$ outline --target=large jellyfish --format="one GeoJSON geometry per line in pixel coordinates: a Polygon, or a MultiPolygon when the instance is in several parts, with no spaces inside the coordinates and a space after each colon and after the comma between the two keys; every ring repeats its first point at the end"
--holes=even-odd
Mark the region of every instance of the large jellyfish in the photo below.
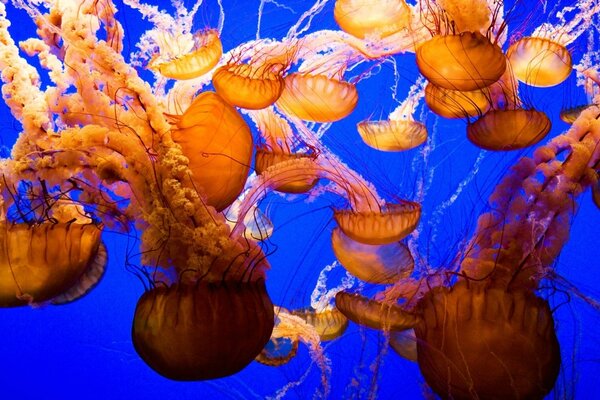
{"type": "Polygon", "coordinates": [[[3,391],[14,397],[57,397],[68,387],[103,398],[145,397],[268,398],[544,398],[594,398],[593,376],[598,374],[598,292],[593,270],[600,265],[591,187],[597,200],[600,128],[598,122],[599,2],[592,0],[541,2],[478,0],[339,0],[238,2],[227,0],[172,1],[110,0],[11,0],[0,3],[0,67],[4,105],[0,173],[0,307],[34,306],[1,308],[3,335],[3,391]],[[560,100],[574,92],[587,96],[585,106],[561,114],[572,126],[560,122],[559,112],[574,103],[560,100]]]}

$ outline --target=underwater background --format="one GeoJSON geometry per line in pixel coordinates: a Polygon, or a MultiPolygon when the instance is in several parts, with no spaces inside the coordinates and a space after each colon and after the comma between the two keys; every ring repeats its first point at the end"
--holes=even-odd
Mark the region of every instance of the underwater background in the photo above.
{"type": "MultiPolygon", "coordinates": [[[[302,344],[295,359],[278,368],[254,363],[232,377],[205,382],[175,382],[159,376],[140,359],[133,348],[130,333],[135,304],[145,287],[126,265],[136,262],[136,234],[103,233],[110,261],[103,279],[91,293],[74,303],[61,306],[24,307],[0,310],[0,399],[262,399],[267,397],[297,399],[318,397],[322,390],[321,373],[302,344]]],[[[427,126],[431,137],[426,145],[401,153],[382,153],[365,146],[355,128],[357,121],[381,118],[394,109],[418,77],[413,54],[396,55],[397,63],[382,63],[370,71],[365,65],[349,72],[350,77],[368,72],[374,75],[358,83],[359,104],[351,116],[330,126],[322,141],[345,162],[375,184],[385,198],[412,198],[424,187],[423,215],[417,239],[421,261],[433,269],[451,261],[459,246],[470,237],[496,183],[516,160],[532,153],[532,149],[495,153],[478,149],[466,139],[464,120],[450,121],[435,116],[423,105],[416,114],[427,126]]],[[[600,300],[600,213],[588,191],[580,196],[573,218],[570,238],[556,263],[556,271],[583,295],[558,284],[547,284],[542,292],[551,299],[564,362],[555,391],[548,398],[600,399],[600,311],[582,297],[600,300]]],[[[328,194],[313,200],[301,195],[287,198],[271,193],[260,205],[276,227],[265,245],[271,267],[266,285],[274,303],[291,309],[306,307],[321,271],[336,260],[331,250],[332,210],[341,201],[328,194]]],[[[420,399],[427,392],[416,363],[405,360],[388,348],[383,334],[351,323],[341,338],[323,344],[330,362],[328,398],[420,399]]],[[[259,36],[281,38],[313,3],[309,1],[222,0],[225,17],[222,39],[225,52],[255,37],[260,23],[259,36]]],[[[554,88],[542,89],[520,86],[525,101],[548,114],[553,128],[545,141],[569,128],[558,116],[562,109],[583,104],[587,99],[572,77],[554,88]]],[[[149,24],[133,10],[117,0],[118,18],[126,33],[124,55],[134,51],[136,41],[149,24]]],[[[12,36],[18,40],[33,36],[36,28],[26,13],[7,4],[12,36]]],[[[2,157],[8,157],[10,148],[21,128],[4,106],[0,111],[2,157]]],[[[197,29],[217,25],[219,16],[218,0],[206,0],[198,14],[197,29]]],[[[333,16],[333,1],[329,1],[313,20],[308,30],[337,29],[333,16]]],[[[522,2],[523,9],[513,21],[526,35],[544,15],[529,15],[530,2],[522,2]]],[[[577,61],[588,47],[586,35],[569,47],[577,61]]],[[[328,285],[334,286],[346,275],[339,265],[328,273],[328,285]]],[[[153,74],[141,68],[138,73],[150,82],[153,74]]],[[[576,2],[562,1],[560,7],[576,2]]],[[[159,6],[170,9],[166,1],[159,6]]]]}

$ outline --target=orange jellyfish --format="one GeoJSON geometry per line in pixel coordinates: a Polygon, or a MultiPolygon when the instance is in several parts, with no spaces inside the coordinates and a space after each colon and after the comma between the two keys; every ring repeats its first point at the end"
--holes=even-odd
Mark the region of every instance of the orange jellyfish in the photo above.
{"type": "Polygon", "coordinates": [[[476,117],[485,114],[490,107],[491,103],[489,98],[489,94],[484,90],[478,89],[471,91],[464,91],[445,89],[430,83],[425,87],[425,101],[429,108],[436,114],[449,119],[476,117]]]}
{"type": "Polygon", "coordinates": [[[569,51],[562,44],[540,37],[525,37],[513,42],[507,51],[507,57],[511,65],[512,70],[519,81],[538,87],[548,87],[556,85],[567,79],[572,69],[572,59],[569,51]]]}
{"type": "Polygon", "coordinates": [[[466,91],[471,91],[485,88],[498,80],[506,70],[506,59],[499,44],[503,28],[502,24],[496,26],[498,16],[502,16],[503,1],[495,2],[495,6],[490,6],[484,1],[475,1],[473,5],[468,7],[451,1],[432,2],[427,0],[422,8],[422,19],[424,24],[430,31],[433,37],[423,43],[417,44],[416,51],[416,60],[419,71],[433,84],[444,89],[466,91]]]}
{"type": "Polygon", "coordinates": [[[387,120],[371,121],[362,121],[357,124],[357,129],[365,144],[375,149],[383,151],[402,151],[411,149],[419,146],[427,140],[427,130],[424,124],[414,119],[414,114],[420,100],[424,96],[423,87],[425,80],[421,78],[410,88],[406,99],[397,106],[389,115],[387,120]]]}
{"type": "Polygon", "coordinates": [[[490,93],[490,109],[474,122],[469,121],[467,128],[467,137],[472,143],[481,148],[489,150],[504,151],[519,149],[534,145],[543,139],[551,129],[551,123],[545,112],[530,108],[525,108],[522,103],[517,92],[517,85],[509,69],[503,77],[489,89],[490,93]]]}
{"type": "Polygon", "coordinates": [[[364,212],[349,210],[336,210],[334,213],[334,218],[342,232],[351,239],[364,244],[377,245],[385,244],[395,242],[401,240],[414,230],[419,221],[421,212],[420,204],[405,200],[396,204],[389,204],[383,209],[379,211],[368,211],[364,212]]]}
{"type": "Polygon", "coordinates": [[[329,308],[318,311],[312,308],[292,310],[291,314],[300,317],[308,324],[314,327],[315,330],[319,336],[321,341],[329,341],[340,337],[346,329],[348,325],[348,320],[337,308],[329,308]]]}
{"type": "Polygon", "coordinates": [[[334,16],[335,20],[342,30],[358,38],[378,37],[382,38],[393,34],[409,26],[412,12],[404,0],[384,0],[375,2],[363,0],[336,0],[334,10],[334,16]]]}
{"type": "Polygon", "coordinates": [[[357,129],[365,144],[375,149],[383,151],[402,151],[411,149],[419,146],[427,140],[427,131],[425,125],[417,121],[401,120],[382,120],[380,121],[363,121],[357,124],[357,129]]]}
{"type": "Polygon", "coordinates": [[[194,35],[194,47],[188,54],[179,55],[167,60],[160,59],[160,55],[156,55],[148,64],[148,68],[159,73],[168,78],[180,80],[184,80],[196,78],[205,74],[217,65],[222,55],[222,45],[217,30],[212,29],[204,31],[200,31],[194,35]]]}
{"type": "Polygon", "coordinates": [[[335,256],[348,272],[360,279],[367,282],[382,284],[390,284],[395,282],[399,279],[409,276],[412,272],[414,267],[414,261],[407,247],[402,242],[394,242],[382,245],[373,245],[365,244],[352,240],[343,233],[340,228],[334,228],[332,235],[332,246],[335,256]]]}
{"type": "Polygon", "coordinates": [[[416,54],[417,65],[420,71],[430,82],[439,87],[452,90],[471,91],[484,88],[496,82],[502,75],[506,68],[506,59],[500,47],[478,32],[463,32],[455,35],[438,35],[417,47],[416,54]]]}
{"type": "MultiPolygon", "coordinates": [[[[269,168],[277,168],[277,164],[288,162],[303,158],[309,160],[314,158],[314,156],[306,153],[290,153],[271,150],[264,148],[259,148],[256,153],[256,161],[255,168],[257,173],[261,174],[269,168]]],[[[307,192],[313,188],[319,181],[319,177],[317,173],[309,174],[298,174],[297,180],[290,180],[286,179],[281,181],[281,183],[275,183],[274,190],[285,193],[298,194],[307,192]]]]}
{"type": "Polygon", "coordinates": [[[586,109],[594,104],[587,104],[583,105],[562,109],[559,116],[562,121],[570,125],[574,123],[574,121],[578,118],[582,111],[586,110],[586,109]]]}
{"type": "Polygon", "coordinates": [[[77,299],[86,293],[91,286],[95,285],[102,274],[106,262],[105,251],[100,239],[101,229],[92,224],[46,222],[32,225],[25,223],[11,224],[3,221],[0,228],[0,307],[12,307],[49,301],[56,303],[64,303],[77,299]],[[98,275],[89,277],[88,281],[80,282],[88,270],[101,271],[98,275]]]}
{"type": "Polygon", "coordinates": [[[185,156],[189,158],[189,167],[192,172],[192,183],[207,196],[207,202],[218,210],[222,210],[231,204],[236,197],[240,194],[246,181],[252,159],[253,141],[249,127],[238,112],[217,94],[213,92],[203,92],[197,97],[183,115],[176,118],[175,128],[172,133],[173,140],[180,145],[185,156]]]}
{"type": "Polygon", "coordinates": [[[266,54],[260,54],[248,63],[241,62],[242,60],[232,60],[215,71],[212,81],[216,91],[224,100],[233,105],[243,108],[255,110],[262,109],[271,105],[279,98],[284,88],[283,74],[287,66],[287,62],[282,63],[277,56],[266,54]]]}
{"type": "MultiPolygon", "coordinates": [[[[317,157],[294,133],[288,122],[274,111],[272,107],[264,110],[251,112],[250,116],[256,122],[259,131],[265,143],[256,150],[255,169],[258,174],[261,174],[270,168],[277,168],[277,164],[294,163],[296,159],[300,161],[303,159],[309,161],[317,157]]],[[[296,194],[305,193],[311,190],[319,181],[319,177],[317,173],[312,174],[299,174],[296,180],[281,179],[278,183],[276,177],[273,190],[285,193],[296,194]]]]}
{"type": "Polygon", "coordinates": [[[355,109],[358,99],[358,94],[354,84],[323,75],[317,75],[294,73],[285,77],[285,88],[276,104],[279,109],[287,115],[309,121],[320,122],[332,122],[337,121],[349,115],[355,109]]]}

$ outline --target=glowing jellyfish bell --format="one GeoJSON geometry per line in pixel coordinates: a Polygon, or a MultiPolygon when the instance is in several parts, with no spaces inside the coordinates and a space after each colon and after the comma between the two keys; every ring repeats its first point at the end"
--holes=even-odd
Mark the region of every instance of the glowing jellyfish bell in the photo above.
{"type": "MultiPolygon", "coordinates": [[[[169,57],[165,56],[171,52],[164,52],[156,53],[152,59],[148,64],[148,68],[159,73],[165,77],[180,80],[184,80],[196,78],[205,74],[217,65],[222,55],[222,46],[218,31],[211,29],[204,31],[200,31],[193,36],[193,46],[187,53],[179,54],[175,53],[169,57]]],[[[172,41],[166,40],[163,48],[167,47],[172,48],[172,41]]]]}
{"type": "Polygon", "coordinates": [[[334,122],[347,116],[355,109],[358,99],[358,94],[354,85],[339,79],[320,74],[298,73],[293,73],[285,76],[285,87],[280,97],[276,103],[277,107],[284,113],[304,120],[318,122],[334,122]]]}
{"type": "Polygon", "coordinates": [[[378,120],[374,121],[368,120],[362,121],[357,124],[357,129],[365,144],[377,150],[395,152],[409,150],[419,146],[427,140],[427,130],[424,124],[415,120],[413,116],[420,100],[423,96],[423,80],[420,80],[412,86],[406,98],[395,110],[391,112],[386,120],[378,120]]]}
{"type": "Polygon", "coordinates": [[[371,36],[376,36],[382,38],[393,34],[409,26],[412,12],[404,0],[386,0],[374,2],[366,0],[337,0],[334,9],[334,18],[342,30],[350,34],[359,38],[367,38],[371,36]]]}
{"type": "Polygon", "coordinates": [[[462,7],[454,1],[431,2],[427,0],[423,18],[433,37],[426,41],[417,45],[416,52],[416,60],[419,71],[433,84],[444,89],[466,91],[471,91],[484,88],[497,81],[502,75],[506,68],[506,59],[497,41],[500,37],[502,31],[495,29],[495,19],[498,15],[497,10],[502,8],[502,2],[497,2],[493,11],[486,1],[477,1],[469,7],[462,7]]]}
{"type": "Polygon", "coordinates": [[[564,20],[564,14],[559,13],[559,22],[555,24],[545,23],[536,28],[530,36],[520,38],[512,43],[507,51],[507,56],[516,77],[520,81],[532,86],[541,87],[548,87],[557,85],[567,79],[572,70],[573,64],[571,54],[567,47],[584,31],[593,24],[592,18],[600,11],[600,6],[597,2],[589,1],[583,1],[574,6],[568,21],[564,20]]]}

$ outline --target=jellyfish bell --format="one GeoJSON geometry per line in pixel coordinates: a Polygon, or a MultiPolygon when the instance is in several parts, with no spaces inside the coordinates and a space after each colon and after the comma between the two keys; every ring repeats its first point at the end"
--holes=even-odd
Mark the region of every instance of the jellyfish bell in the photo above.
{"type": "Polygon", "coordinates": [[[321,341],[328,341],[333,340],[341,336],[348,326],[348,319],[336,308],[327,308],[323,310],[316,310],[312,308],[306,308],[304,309],[297,309],[292,311],[291,314],[300,317],[310,325],[313,326],[319,336],[321,341]]]}
{"type": "Polygon", "coordinates": [[[263,272],[264,254],[255,244],[245,249],[249,244],[241,238],[230,254],[213,261],[207,268],[224,271],[240,269],[244,279],[231,279],[224,276],[222,280],[207,279],[208,274],[200,271],[189,271],[189,278],[186,271],[172,284],[156,285],[141,296],[136,307],[132,329],[132,340],[137,353],[153,370],[170,379],[179,381],[206,380],[228,376],[239,372],[255,359],[269,341],[274,325],[274,314],[273,305],[267,292],[263,272]]]}
{"type": "Polygon", "coordinates": [[[485,398],[508,399],[518,398],[541,399],[552,390],[558,376],[561,361],[559,344],[555,333],[552,312],[547,302],[528,291],[508,291],[501,288],[471,285],[465,280],[449,288],[437,288],[432,290],[419,302],[417,309],[422,317],[415,327],[419,368],[429,386],[443,399],[458,399],[485,398]]]}
{"type": "Polygon", "coordinates": [[[356,212],[352,210],[336,210],[334,213],[334,218],[342,232],[351,239],[364,244],[377,245],[392,243],[401,240],[414,230],[419,221],[421,213],[421,207],[417,202],[405,201],[395,204],[388,204],[382,211],[374,211],[356,212]]]}
{"type": "MultiPolygon", "coordinates": [[[[257,174],[263,174],[267,169],[272,168],[273,173],[278,168],[278,164],[286,163],[304,159],[309,160],[315,157],[313,155],[305,153],[290,153],[282,151],[272,151],[265,147],[257,149],[256,156],[255,167],[257,174]]],[[[276,171],[273,178],[273,189],[280,192],[284,193],[297,194],[309,192],[318,182],[319,178],[318,174],[313,172],[297,173],[295,179],[282,178],[278,180],[276,171]]]]}
{"type": "Polygon", "coordinates": [[[405,151],[419,146],[427,140],[427,130],[424,124],[417,121],[409,120],[382,120],[380,121],[362,121],[357,124],[357,129],[361,137],[365,143],[372,148],[382,151],[405,151]]]}
{"type": "Polygon", "coordinates": [[[518,80],[532,86],[541,87],[548,87],[558,85],[568,78],[572,70],[572,59],[569,50],[561,44],[555,41],[542,37],[523,37],[511,44],[506,54],[514,73],[518,80]]]}
{"type": "Polygon", "coordinates": [[[535,144],[539,142],[547,135],[551,128],[551,122],[544,112],[533,109],[526,109],[519,108],[515,109],[494,109],[490,110],[484,115],[474,122],[467,125],[467,137],[472,143],[481,148],[489,150],[512,150],[524,148],[535,144]]]}
{"type": "Polygon", "coordinates": [[[263,109],[273,104],[280,96],[284,88],[284,79],[282,75],[286,68],[286,64],[281,64],[277,57],[269,62],[269,54],[264,54],[257,58],[265,58],[261,60],[252,60],[247,63],[234,59],[217,69],[211,79],[217,93],[226,101],[232,105],[251,110],[263,109]]]}
{"type": "Polygon", "coordinates": [[[173,141],[181,146],[183,153],[189,160],[189,167],[192,173],[192,182],[198,190],[206,195],[208,204],[220,211],[230,205],[241,192],[245,184],[251,163],[253,148],[253,139],[248,126],[240,114],[217,94],[213,92],[203,92],[196,97],[191,105],[181,116],[176,118],[175,127],[172,131],[173,141]]]}
{"type": "Polygon", "coordinates": [[[355,85],[341,80],[322,75],[316,75],[297,73],[293,73],[285,76],[285,87],[280,97],[275,104],[285,114],[304,120],[318,122],[334,122],[346,117],[355,109],[358,99],[358,95],[355,85]]]}
{"type": "Polygon", "coordinates": [[[222,46],[218,31],[213,29],[198,32],[194,36],[194,46],[189,53],[178,55],[166,60],[161,57],[160,54],[156,54],[152,60],[148,63],[148,69],[152,70],[168,78],[180,80],[185,80],[197,78],[205,74],[217,65],[222,55],[222,46]]]}
{"type": "Polygon", "coordinates": [[[342,30],[356,37],[364,39],[373,36],[384,38],[410,26],[411,10],[404,0],[386,0],[374,2],[367,0],[336,0],[334,10],[334,19],[342,30]]]}
{"type": "Polygon", "coordinates": [[[570,125],[572,125],[579,116],[580,116],[581,112],[594,105],[595,104],[586,104],[578,106],[565,108],[561,110],[559,116],[562,121],[570,125]]]}
{"type": "Polygon", "coordinates": [[[348,272],[362,280],[367,282],[379,284],[390,284],[408,276],[412,273],[414,266],[414,260],[408,248],[402,242],[394,242],[382,245],[376,245],[364,244],[353,240],[344,234],[340,228],[335,228],[332,233],[332,246],[335,256],[348,272]]]}
{"type": "Polygon", "coordinates": [[[481,89],[491,85],[499,79],[506,70],[506,59],[500,47],[478,32],[463,32],[458,34],[438,35],[418,46],[416,50],[416,60],[419,71],[433,84],[439,87],[452,90],[469,91],[481,89]]]}
{"type": "Polygon", "coordinates": [[[486,90],[477,89],[472,91],[463,91],[446,89],[435,85],[429,82],[425,89],[425,101],[429,108],[435,113],[440,116],[451,119],[475,117],[483,115],[487,112],[491,104],[488,94],[486,90]]]}
{"type": "Polygon", "coordinates": [[[74,300],[82,296],[97,283],[102,274],[106,262],[104,248],[101,244],[101,229],[93,224],[43,222],[39,224],[15,223],[3,222],[0,226],[0,307],[12,307],[44,302],[56,299],[58,304],[74,300]],[[77,285],[89,268],[100,270],[99,276],[93,276],[77,285]]]}

